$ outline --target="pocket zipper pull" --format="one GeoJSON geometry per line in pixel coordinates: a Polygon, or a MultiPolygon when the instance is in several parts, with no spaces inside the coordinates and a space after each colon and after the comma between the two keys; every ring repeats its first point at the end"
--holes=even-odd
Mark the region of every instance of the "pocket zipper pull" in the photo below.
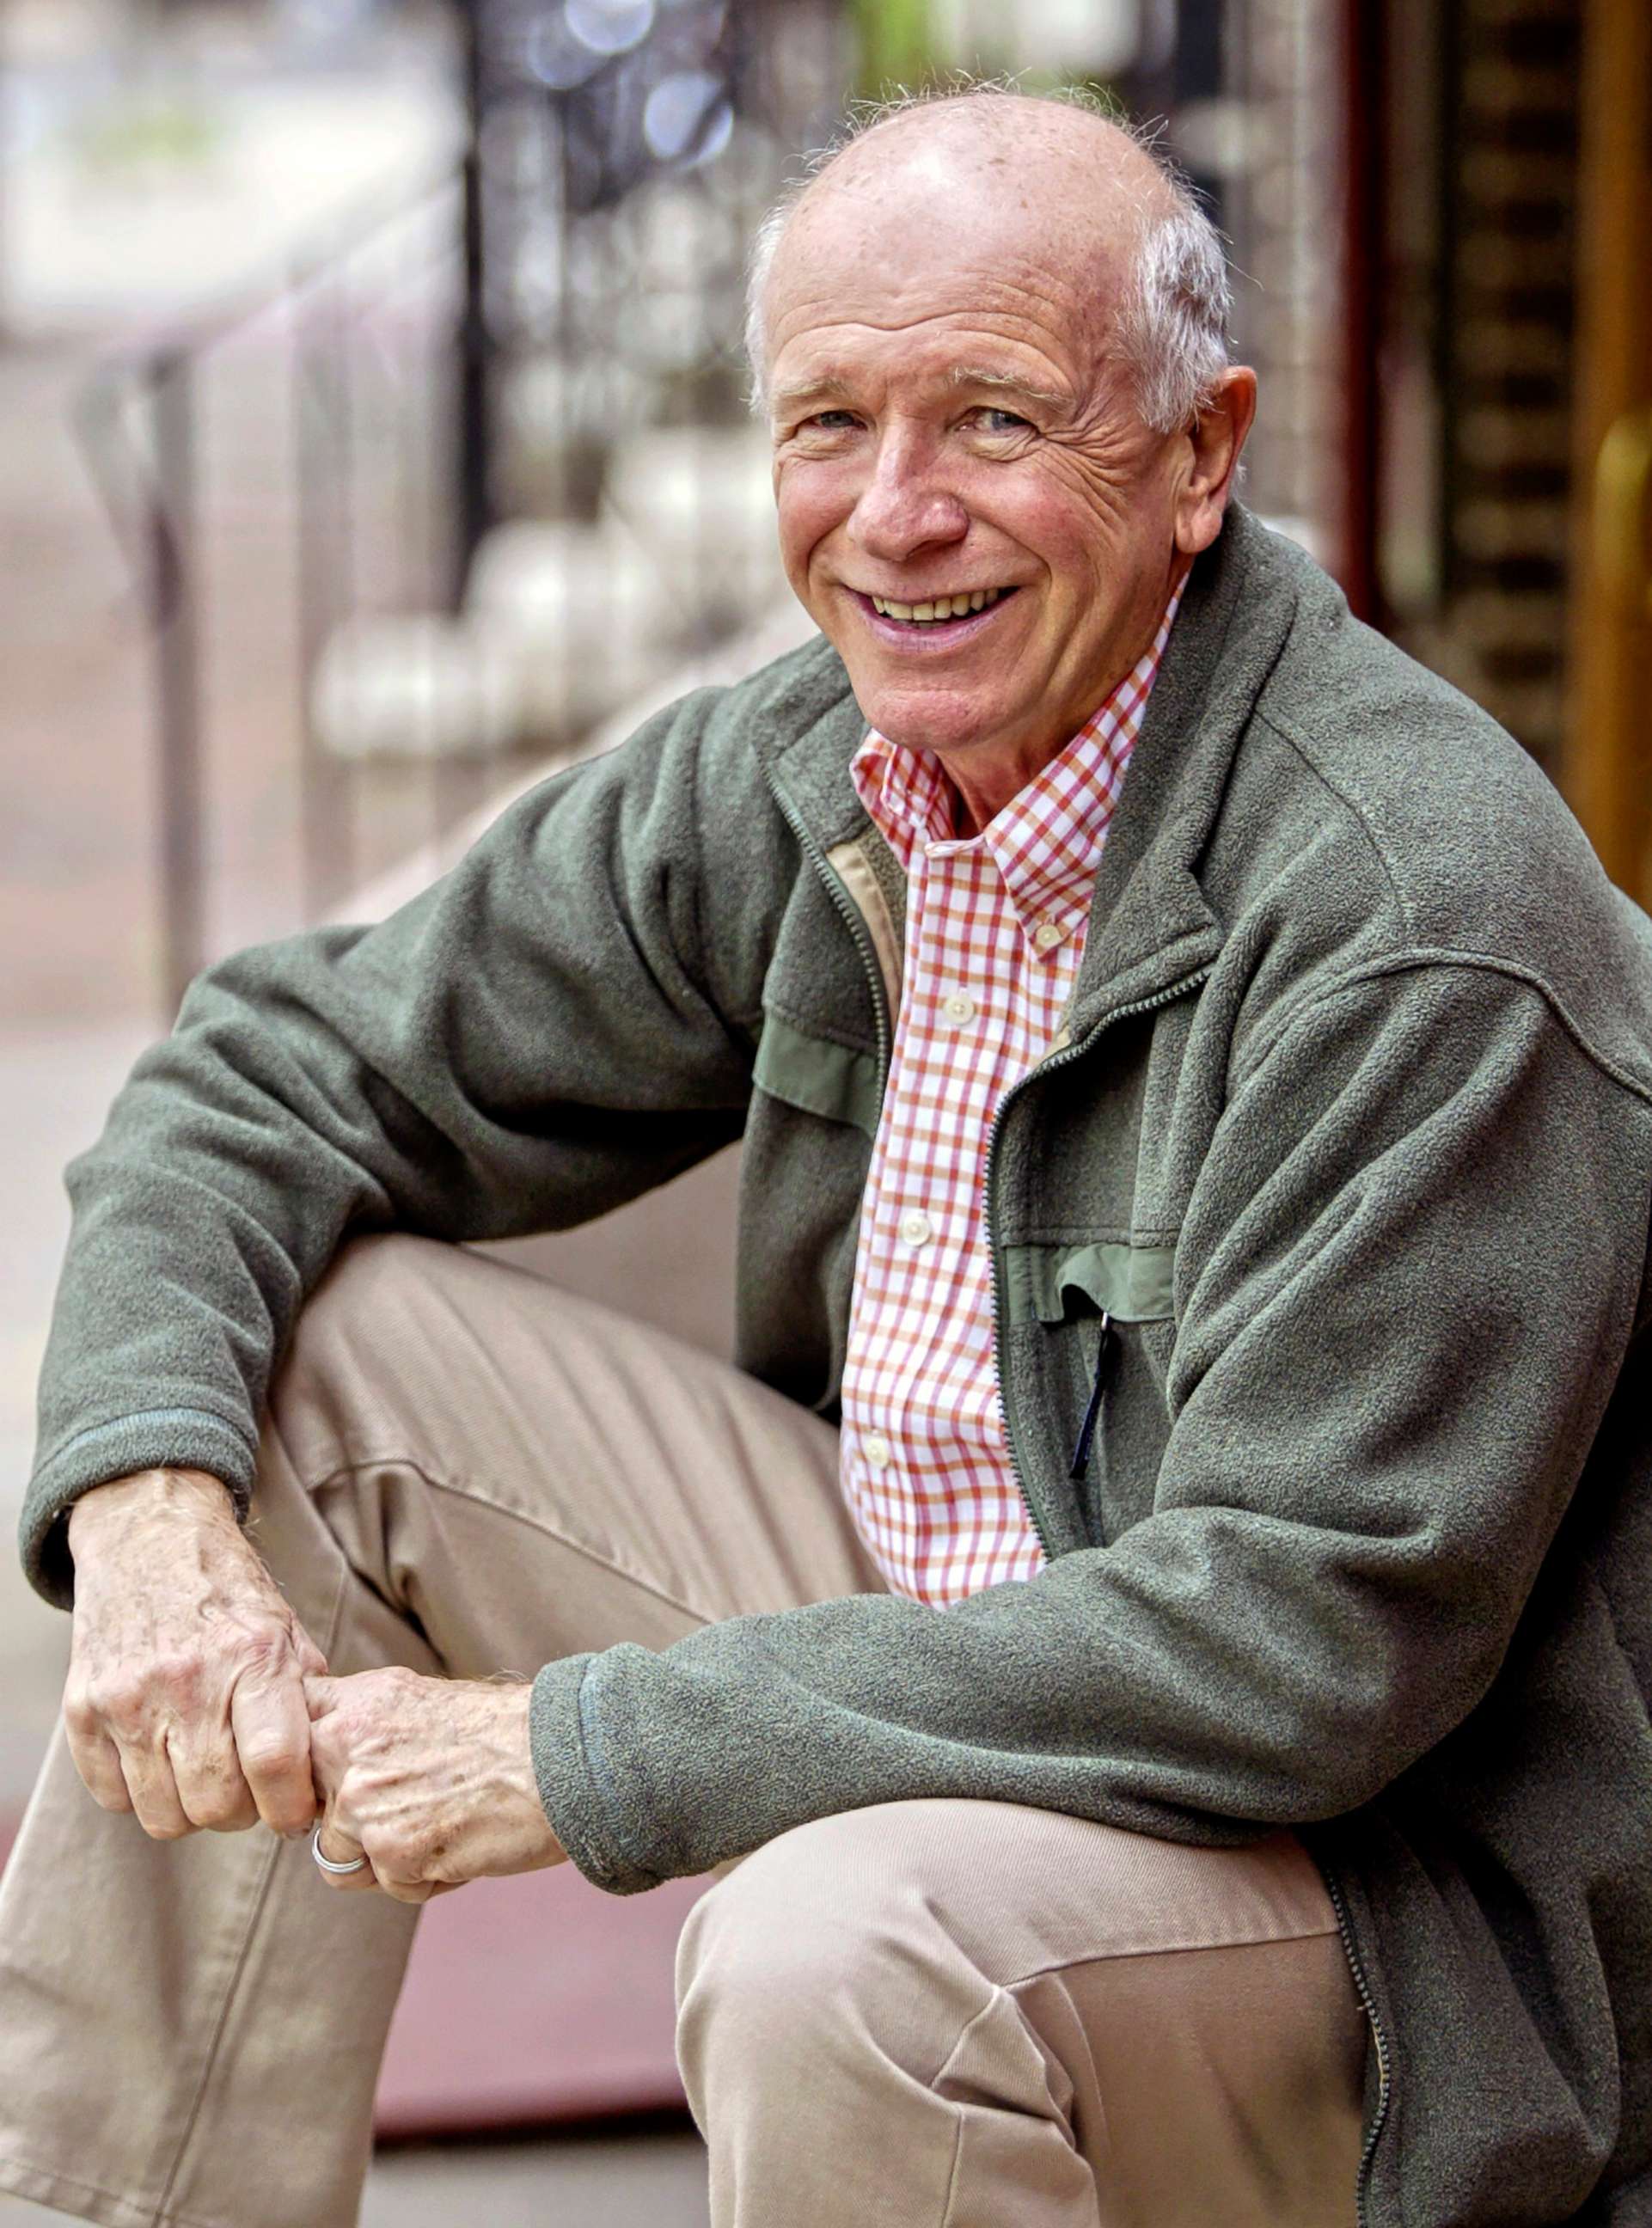
{"type": "Polygon", "coordinates": [[[1083,1480],[1088,1469],[1102,1406],[1110,1378],[1115,1339],[1111,1315],[1104,1310],[1101,1316],[1101,1331],[1091,1392],[1072,1458],[1068,1477],[1074,1482],[1083,1480]]]}

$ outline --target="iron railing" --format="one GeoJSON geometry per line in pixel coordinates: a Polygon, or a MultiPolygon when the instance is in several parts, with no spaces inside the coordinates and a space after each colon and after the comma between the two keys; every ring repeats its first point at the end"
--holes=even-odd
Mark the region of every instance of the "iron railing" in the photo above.
{"type": "Polygon", "coordinates": [[[159,969],[169,1008],[202,964],[228,948],[334,914],[346,897],[658,677],[660,663],[749,624],[780,590],[739,353],[745,248],[791,151],[816,138],[842,93],[840,0],[682,0],[657,10],[638,0],[471,0],[461,10],[469,136],[462,163],[394,206],[358,214],[272,285],[215,315],[128,343],[99,362],[77,413],[82,445],[131,565],[153,654],[159,969]]]}
{"type": "MultiPolygon", "coordinates": [[[[445,173],[391,206],[358,214],[273,285],[206,317],[131,339],[98,362],[74,413],[82,450],[127,561],[151,649],[159,969],[168,1008],[210,955],[240,937],[317,917],[360,867],[350,773],[318,747],[307,695],[324,640],[362,602],[440,608],[462,570],[452,481],[477,466],[451,454],[451,337],[456,307],[458,179],[445,173]],[[230,879],[258,858],[267,886],[258,903],[215,906],[212,861],[230,879]],[[237,716],[231,660],[261,638],[250,701],[237,716]],[[259,810],[292,823],[285,848],[261,842],[245,823],[259,810]]],[[[458,806],[451,768],[426,768],[429,811],[439,817],[458,806]]]]}

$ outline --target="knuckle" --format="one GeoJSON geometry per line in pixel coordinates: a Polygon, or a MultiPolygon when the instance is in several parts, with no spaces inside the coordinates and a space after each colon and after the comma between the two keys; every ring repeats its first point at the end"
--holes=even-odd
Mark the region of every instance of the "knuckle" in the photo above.
{"type": "Polygon", "coordinates": [[[296,1795],[278,1801],[266,1799],[262,1810],[265,1821],[274,1831],[283,1834],[296,1833],[311,1825],[317,1815],[313,1801],[306,1791],[303,1796],[296,1795]]]}
{"type": "Polygon", "coordinates": [[[246,1815],[246,1807],[241,1802],[215,1795],[203,1797],[191,1803],[189,1813],[191,1823],[201,1828],[214,1831],[233,1830],[251,1821],[246,1815]]]}
{"type": "Polygon", "coordinates": [[[255,1806],[247,1799],[242,1798],[234,1803],[220,1807],[215,1815],[200,1817],[195,1821],[209,1830],[222,1833],[242,1831],[251,1828],[257,1821],[258,1815],[255,1806]]]}
{"type": "Polygon", "coordinates": [[[134,1724],[143,1714],[148,1693],[143,1679],[131,1670],[123,1670],[93,1681],[86,1691],[86,1708],[94,1722],[124,1726],[134,1724]]]}
{"type": "Polygon", "coordinates": [[[238,1744],[243,1768],[266,1778],[279,1778],[294,1774],[305,1760],[307,1751],[292,1737],[273,1731],[253,1733],[238,1744]]]}
{"type": "Polygon", "coordinates": [[[192,1649],[170,1648],[157,1655],[150,1666],[150,1683],[170,1696],[187,1700],[197,1695],[205,1682],[206,1668],[200,1655],[192,1649]]]}
{"type": "Polygon", "coordinates": [[[416,1877],[418,1869],[415,1856],[406,1834],[368,1826],[363,1828],[359,1836],[360,1846],[368,1857],[375,1874],[405,1879],[416,1877]]]}
{"type": "Polygon", "coordinates": [[[85,1740],[92,1738],[100,1729],[99,1713],[84,1693],[67,1692],[62,1704],[65,1725],[71,1736],[85,1740]]]}
{"type": "Polygon", "coordinates": [[[285,1676],[298,1676],[290,1634],[280,1627],[261,1626],[244,1637],[240,1651],[243,1675],[261,1681],[278,1681],[285,1676]]]}

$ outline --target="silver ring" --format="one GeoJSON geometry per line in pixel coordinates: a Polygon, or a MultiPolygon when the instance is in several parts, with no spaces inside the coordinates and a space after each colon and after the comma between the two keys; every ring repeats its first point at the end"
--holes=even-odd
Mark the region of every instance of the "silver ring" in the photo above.
{"type": "Polygon", "coordinates": [[[328,1859],[321,1851],[320,1841],[323,1827],[319,1821],[313,1829],[311,1839],[311,1853],[317,1865],[325,1873],[335,1876],[355,1874],[365,1867],[367,1860],[364,1855],[348,1862],[339,1862],[328,1859]]]}

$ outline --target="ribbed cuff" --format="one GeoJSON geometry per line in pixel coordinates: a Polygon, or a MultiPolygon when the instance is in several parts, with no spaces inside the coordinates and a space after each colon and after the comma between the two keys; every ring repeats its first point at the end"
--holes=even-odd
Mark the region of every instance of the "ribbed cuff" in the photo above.
{"type": "Polygon", "coordinates": [[[616,1795],[606,1770],[593,1718],[597,1681],[588,1674],[600,1658],[587,1653],[557,1660],[543,1668],[535,1681],[530,1706],[530,1749],[541,1797],[553,1829],[579,1870],[597,1886],[615,1894],[640,1892],[659,1885],[661,1876],[633,1862],[620,1847],[622,1830],[616,1815],[616,1795]]]}
{"type": "Polygon", "coordinates": [[[210,1412],[185,1408],[143,1412],[90,1427],[70,1438],[39,1466],[31,1482],[20,1518],[19,1540],[25,1571],[33,1585],[54,1606],[73,1607],[73,1566],[67,1540],[67,1513],[83,1494],[103,1483],[150,1469],[166,1467],[199,1469],[221,1477],[230,1493],[239,1518],[244,1518],[250,1503],[256,1451],[234,1426],[210,1412]]]}

